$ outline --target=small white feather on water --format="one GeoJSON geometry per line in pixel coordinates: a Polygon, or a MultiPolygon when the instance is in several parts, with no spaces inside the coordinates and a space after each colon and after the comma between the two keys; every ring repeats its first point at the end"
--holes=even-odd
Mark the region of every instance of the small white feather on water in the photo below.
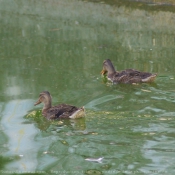
{"type": "Polygon", "coordinates": [[[102,163],[102,161],[104,157],[101,157],[96,159],[94,158],[87,158],[84,160],[94,162],[102,163]]]}

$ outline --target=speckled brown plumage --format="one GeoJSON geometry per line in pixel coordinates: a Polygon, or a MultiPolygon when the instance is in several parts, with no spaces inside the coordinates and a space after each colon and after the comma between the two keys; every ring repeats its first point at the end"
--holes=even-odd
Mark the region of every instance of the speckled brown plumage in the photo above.
{"type": "Polygon", "coordinates": [[[34,104],[37,105],[41,103],[44,103],[44,106],[42,110],[42,114],[48,119],[52,119],[65,118],[71,118],[73,119],[82,117],[86,114],[85,113],[84,107],[79,108],[75,106],[66,104],[61,104],[52,107],[51,103],[52,101],[50,93],[48,91],[44,91],[40,93],[38,101],[34,104]]]}
{"type": "Polygon", "coordinates": [[[107,74],[107,79],[114,83],[146,83],[153,82],[157,75],[158,74],[154,74],[147,72],[143,72],[136,70],[132,69],[128,69],[118,72],[120,71],[116,71],[111,61],[112,60],[106,59],[108,60],[104,60],[103,65],[103,70],[101,72],[102,75],[107,74]]]}

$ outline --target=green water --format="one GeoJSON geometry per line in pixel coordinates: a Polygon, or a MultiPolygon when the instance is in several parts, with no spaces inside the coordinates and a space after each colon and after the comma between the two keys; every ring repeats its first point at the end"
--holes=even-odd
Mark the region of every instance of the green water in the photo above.
{"type": "Polygon", "coordinates": [[[0,112],[0,174],[45,174],[78,175],[89,174],[93,175],[102,174],[106,175],[111,174],[174,174],[175,154],[174,142],[175,132],[175,82],[174,78],[175,72],[175,27],[174,23],[175,15],[170,5],[166,10],[160,10],[164,7],[150,5],[127,1],[112,3],[108,1],[98,3],[73,0],[0,0],[0,112]],[[102,63],[105,58],[110,58],[118,70],[133,68],[143,71],[158,73],[158,77],[154,84],[126,85],[112,85],[103,81],[100,74],[102,63]],[[42,90],[48,90],[53,98],[53,104],[65,103],[86,107],[86,117],[82,119],[50,122],[43,118],[40,111],[43,105],[33,106],[42,90]],[[91,161],[102,157],[102,161],[91,161]]]}

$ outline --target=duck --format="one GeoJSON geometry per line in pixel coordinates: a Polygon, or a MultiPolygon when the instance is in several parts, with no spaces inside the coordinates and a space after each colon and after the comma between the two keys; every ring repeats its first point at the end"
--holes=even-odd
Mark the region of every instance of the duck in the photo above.
{"type": "Polygon", "coordinates": [[[128,69],[120,71],[116,71],[110,59],[107,59],[103,61],[103,68],[101,72],[101,73],[104,77],[106,75],[108,80],[115,84],[120,83],[128,84],[143,83],[150,83],[154,81],[157,75],[157,73],[153,74],[148,72],[143,72],[133,69],[128,69]]]}
{"type": "Polygon", "coordinates": [[[42,111],[42,115],[49,120],[62,119],[66,118],[69,119],[73,119],[80,118],[85,116],[85,111],[84,107],[79,107],[81,108],[72,105],[66,104],[61,104],[54,106],[52,106],[52,98],[51,94],[47,91],[44,91],[39,94],[39,97],[37,101],[34,105],[35,106],[41,103],[45,104],[44,105],[42,111]]]}

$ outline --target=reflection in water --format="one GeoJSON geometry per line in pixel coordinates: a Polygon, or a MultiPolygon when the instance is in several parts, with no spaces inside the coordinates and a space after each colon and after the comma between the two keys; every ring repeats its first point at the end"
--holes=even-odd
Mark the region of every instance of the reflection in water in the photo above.
{"type": "Polygon", "coordinates": [[[171,0],[161,0],[163,1],[157,0],[148,0],[150,1],[144,0],[129,0],[132,1],[138,1],[147,3],[151,5],[175,5],[175,3],[171,0]]]}
{"type": "Polygon", "coordinates": [[[174,170],[174,150],[172,146],[174,142],[174,108],[175,84],[174,77],[175,71],[174,48],[175,42],[174,38],[175,32],[174,18],[175,14],[171,8],[162,11],[157,7],[146,6],[141,3],[129,3],[121,1],[109,1],[105,0],[105,4],[99,3],[86,2],[75,0],[52,0],[46,1],[0,0],[0,7],[0,83],[0,98],[2,114],[2,124],[0,144],[2,145],[0,149],[4,156],[13,157],[1,168],[15,170],[46,170],[48,174],[52,172],[75,171],[77,175],[85,173],[98,173],[109,174],[111,170],[127,174],[142,173],[152,167],[152,170],[166,170],[170,175],[174,170]],[[119,85],[115,86],[102,83],[100,77],[102,62],[108,58],[112,59],[117,70],[132,68],[148,72],[159,72],[155,84],[129,85],[119,85]],[[53,104],[64,103],[73,104],[77,106],[85,105],[87,112],[85,119],[75,120],[48,121],[41,115],[40,108],[34,108],[33,104],[39,92],[45,90],[52,92],[53,97],[53,104]],[[104,157],[103,163],[86,161],[85,158],[98,158],[104,157]],[[33,111],[34,115],[26,117],[27,111],[33,111]],[[109,2],[118,2],[113,6],[109,2]]]}
{"type": "Polygon", "coordinates": [[[174,121],[171,121],[172,119],[165,118],[164,122],[149,123],[149,127],[140,127],[134,128],[135,132],[141,130],[139,131],[143,133],[144,136],[148,138],[144,145],[143,144],[142,152],[143,156],[147,159],[151,159],[151,163],[148,164],[140,169],[141,172],[145,173],[156,172],[160,174],[170,174],[167,172],[171,172],[172,166],[173,165],[175,161],[174,154],[175,150],[173,144],[174,146],[174,136],[175,130],[173,125],[173,129],[170,124],[174,123],[174,121]]]}
{"type": "Polygon", "coordinates": [[[37,161],[37,153],[40,146],[34,141],[34,138],[38,132],[36,128],[35,128],[33,124],[23,124],[22,122],[26,121],[23,117],[26,113],[31,107],[31,104],[34,102],[31,100],[16,100],[10,102],[6,104],[4,111],[3,109],[3,114],[1,122],[3,126],[5,132],[9,139],[8,145],[9,151],[4,154],[7,156],[14,156],[18,157],[16,160],[9,164],[8,165],[8,169],[13,170],[11,171],[16,170],[17,166],[18,168],[17,170],[23,171],[21,170],[32,170],[36,169],[37,161]]]}
{"type": "MultiPolygon", "coordinates": [[[[58,120],[49,122],[41,115],[41,111],[34,114],[34,112],[30,113],[25,119],[23,117],[29,109],[30,109],[34,102],[33,100],[17,100],[7,103],[5,108],[3,111],[3,117],[1,121],[4,129],[3,130],[9,138],[8,147],[9,151],[2,155],[9,156],[13,156],[15,160],[8,164],[6,168],[11,170],[11,171],[15,170],[22,171],[30,171],[35,170],[38,166],[38,160],[37,155],[39,150],[43,150],[42,154],[51,154],[56,152],[46,150],[58,139],[65,145],[66,142],[62,139],[56,136],[59,132],[63,132],[63,128],[71,126],[75,131],[81,131],[85,130],[85,118],[74,120],[63,120],[62,122],[58,120]],[[33,123],[34,121],[37,122],[37,126],[44,131],[54,134],[48,137],[47,137],[40,142],[37,142],[35,139],[39,133],[38,130],[33,123]],[[33,116],[33,122],[26,122],[26,118],[31,119],[33,116]],[[44,147],[41,145],[46,141],[44,140],[48,140],[44,147]],[[39,118],[36,114],[40,114],[39,118]]],[[[46,167],[55,162],[52,156],[44,164],[42,161],[42,167],[46,167]]],[[[69,133],[71,132],[67,132],[66,135],[69,136],[69,133]]],[[[41,156],[45,159],[46,157],[41,156]]]]}
{"type": "MultiPolygon", "coordinates": [[[[66,0],[61,3],[63,5],[57,5],[57,1],[52,0],[48,2],[44,1],[42,4],[35,1],[24,6],[17,4],[20,9],[20,19],[18,15],[18,9],[14,9],[12,14],[1,10],[6,20],[3,21],[2,37],[3,41],[1,46],[4,51],[1,56],[5,58],[7,54],[11,60],[8,64],[13,62],[14,69],[19,69],[18,64],[24,64],[20,69],[22,76],[30,75],[34,81],[42,81],[37,77],[43,77],[42,70],[47,70],[52,67],[53,74],[57,74],[57,80],[53,77],[54,82],[59,82],[63,74],[72,69],[81,70],[87,77],[89,75],[87,70],[94,68],[94,64],[101,65],[100,61],[110,57],[115,59],[117,67],[119,70],[131,67],[150,72],[165,72],[173,69],[172,63],[174,40],[173,38],[175,29],[174,24],[174,14],[171,12],[159,12],[150,13],[145,10],[132,9],[132,6],[127,8],[124,6],[117,7],[99,6],[88,3],[83,7],[84,3],[70,2],[66,0]],[[72,11],[71,9],[77,5],[82,6],[80,11],[72,11]],[[14,31],[13,34],[6,24],[12,24],[14,31]],[[54,12],[50,13],[50,8],[54,8],[58,14],[59,19],[54,12]],[[88,18],[87,14],[92,13],[93,18],[88,18]],[[10,39],[12,40],[11,45],[5,42],[10,39]],[[17,58],[20,54],[23,60],[13,59],[17,58]],[[11,50],[13,54],[8,53],[7,47],[11,50]],[[67,10],[66,16],[64,10],[65,5],[67,10]],[[34,11],[30,12],[29,5],[34,11]],[[78,59],[79,63],[75,62],[74,59],[78,59]],[[39,9],[46,9],[40,12],[39,9]],[[94,29],[95,26],[101,27],[94,29]],[[103,16],[102,20],[99,15],[103,16]],[[63,69],[59,70],[60,66],[63,69]],[[32,38],[32,40],[27,39],[32,38]]],[[[1,7],[5,7],[9,5],[5,1],[1,1],[1,7]]],[[[50,75],[44,74],[47,84],[50,75]]],[[[9,8],[13,8],[12,4],[9,8]]]]}
{"type": "Polygon", "coordinates": [[[67,126],[71,128],[76,131],[82,131],[86,129],[85,118],[75,119],[64,119],[50,120],[46,119],[42,114],[41,110],[38,111],[33,111],[29,113],[26,117],[26,118],[32,120],[30,121],[35,121],[37,124],[37,126],[40,130],[45,131],[50,130],[52,128],[53,131],[59,132],[62,127],[67,126]]]}

